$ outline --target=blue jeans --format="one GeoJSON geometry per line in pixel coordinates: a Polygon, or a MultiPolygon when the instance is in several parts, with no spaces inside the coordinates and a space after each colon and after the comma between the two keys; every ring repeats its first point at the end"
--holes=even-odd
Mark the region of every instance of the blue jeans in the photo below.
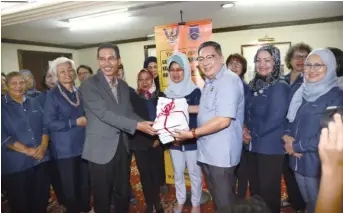
{"type": "Polygon", "coordinates": [[[315,207],[319,191],[320,178],[312,177],[307,177],[295,172],[295,174],[296,180],[302,196],[305,202],[306,202],[307,212],[310,213],[314,213],[315,211],[315,207]]]}

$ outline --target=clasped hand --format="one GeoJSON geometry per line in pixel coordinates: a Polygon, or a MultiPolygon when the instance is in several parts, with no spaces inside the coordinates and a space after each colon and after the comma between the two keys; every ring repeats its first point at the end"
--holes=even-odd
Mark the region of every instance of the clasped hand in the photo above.
{"type": "Polygon", "coordinates": [[[300,153],[296,153],[293,148],[293,143],[295,140],[296,139],[288,135],[284,135],[282,138],[282,140],[283,140],[285,144],[284,147],[286,151],[289,155],[292,155],[298,158],[302,157],[303,155],[300,153]]]}
{"type": "Polygon", "coordinates": [[[47,147],[46,145],[42,144],[37,147],[35,148],[28,147],[25,149],[25,153],[26,155],[34,158],[39,161],[42,160],[45,154],[47,147]]]}

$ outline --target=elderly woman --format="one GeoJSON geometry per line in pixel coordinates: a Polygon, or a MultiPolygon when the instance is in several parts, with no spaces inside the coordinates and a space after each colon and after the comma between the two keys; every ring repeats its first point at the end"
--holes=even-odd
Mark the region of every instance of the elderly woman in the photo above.
{"type": "Polygon", "coordinates": [[[40,94],[40,92],[36,90],[36,81],[31,71],[29,70],[21,70],[20,72],[23,76],[25,80],[26,86],[26,90],[25,95],[35,98],[36,97],[40,94]]]}
{"type": "Polygon", "coordinates": [[[254,78],[249,84],[251,88],[251,93],[247,99],[246,104],[245,123],[246,127],[243,134],[244,141],[250,141],[249,145],[249,149],[252,153],[251,160],[252,175],[250,185],[254,192],[261,197],[267,204],[273,213],[280,213],[281,188],[280,184],[282,172],[284,156],[284,149],[281,138],[283,131],[283,126],[286,122],[286,118],[289,102],[289,87],[287,83],[281,79],[282,73],[280,70],[280,52],[278,48],[270,45],[261,47],[257,52],[254,59],[255,63],[255,69],[256,73],[254,78]]]}
{"type": "MultiPolygon", "coordinates": [[[[138,169],[140,174],[141,182],[146,203],[147,203],[146,213],[153,213],[153,207],[155,207],[156,211],[161,213],[163,210],[160,200],[160,187],[164,182],[163,150],[157,137],[155,136],[149,136],[138,131],[131,140],[130,143],[130,148],[133,152],[135,156],[138,169]]],[[[144,69],[138,73],[137,88],[137,92],[132,91],[130,95],[131,102],[137,115],[138,115],[145,120],[150,121],[154,121],[156,117],[156,110],[157,100],[160,95],[153,85],[153,77],[152,73],[144,69]]]]}
{"type": "Polygon", "coordinates": [[[52,156],[56,161],[57,167],[61,182],[61,186],[65,199],[65,206],[68,212],[86,212],[90,211],[90,193],[88,164],[81,157],[82,152],[85,139],[85,128],[87,121],[84,115],[85,113],[83,109],[80,95],[78,90],[73,86],[75,75],[75,66],[73,61],[65,57],[61,57],[54,60],[51,65],[51,70],[54,77],[57,77],[56,87],[50,90],[49,94],[47,95],[44,110],[44,121],[51,135],[51,144],[52,156]]]}
{"type": "MultiPolygon", "coordinates": [[[[190,177],[191,183],[192,199],[191,197],[192,205],[192,213],[196,213],[200,212],[200,203],[202,188],[202,175],[201,168],[197,163],[197,146],[195,138],[184,141],[177,141],[170,147],[172,163],[173,163],[175,184],[176,191],[177,205],[174,210],[175,213],[181,213],[186,200],[186,192],[185,179],[184,175],[186,166],[190,177]]],[[[169,74],[168,87],[165,91],[166,98],[185,98],[189,106],[195,106],[199,105],[201,94],[200,89],[195,86],[191,78],[191,68],[187,56],[181,53],[176,53],[168,59],[169,74]]],[[[189,117],[189,127],[192,129],[197,127],[197,114],[193,113],[189,117]]]]}
{"type": "Polygon", "coordinates": [[[294,170],[296,179],[302,195],[307,205],[307,212],[314,213],[319,189],[320,177],[320,159],[318,153],[318,147],[321,130],[321,117],[326,108],[332,106],[343,106],[343,91],[338,87],[336,69],[336,64],[335,57],[331,51],[327,49],[316,49],[310,53],[305,62],[304,67],[304,83],[294,94],[288,111],[287,118],[290,123],[287,135],[283,136],[287,153],[291,155],[290,162],[290,167],[294,170]]]}
{"type": "Polygon", "coordinates": [[[39,103],[35,100],[24,95],[26,88],[25,81],[22,75],[18,72],[12,72],[7,75],[6,80],[8,91],[2,98],[1,114],[1,140],[1,159],[2,185],[8,195],[9,205],[12,213],[46,213],[48,204],[49,194],[49,178],[46,169],[46,164],[48,160],[47,148],[49,139],[47,130],[43,124],[43,112],[39,103]]]}

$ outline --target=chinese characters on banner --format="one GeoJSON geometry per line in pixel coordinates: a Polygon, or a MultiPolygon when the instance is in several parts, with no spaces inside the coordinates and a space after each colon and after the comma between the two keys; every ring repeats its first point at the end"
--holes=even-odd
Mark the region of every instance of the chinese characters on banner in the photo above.
{"type": "MultiPolygon", "coordinates": [[[[212,36],[212,20],[203,20],[201,21],[193,21],[187,22],[183,25],[173,24],[155,27],[156,56],[157,58],[161,91],[164,91],[168,86],[168,67],[167,62],[168,58],[176,52],[181,52],[187,55],[191,65],[192,79],[196,85],[202,88],[204,83],[196,66],[197,66],[198,49],[201,43],[211,40],[212,36]]],[[[165,160],[166,184],[174,184],[174,173],[170,153],[169,151],[165,151],[165,160]]],[[[190,179],[187,170],[185,172],[186,185],[190,187],[190,179]]],[[[203,182],[203,188],[206,188],[204,180],[203,182]]]]}

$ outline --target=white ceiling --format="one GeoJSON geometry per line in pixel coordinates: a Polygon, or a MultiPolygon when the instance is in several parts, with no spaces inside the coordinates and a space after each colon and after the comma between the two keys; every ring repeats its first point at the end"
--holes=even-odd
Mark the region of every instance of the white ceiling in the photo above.
{"type": "Polygon", "coordinates": [[[343,16],[343,2],[305,1],[267,1],[250,3],[236,2],[235,7],[224,9],[220,7],[224,2],[215,1],[207,2],[141,2],[130,2],[124,1],[118,2],[110,2],[93,2],[61,3],[45,8],[45,12],[39,11],[23,12],[5,15],[2,15],[2,19],[1,38],[50,43],[64,45],[80,46],[108,41],[131,39],[141,37],[145,37],[153,33],[153,27],[156,26],[180,22],[179,10],[183,10],[185,21],[190,20],[212,19],[213,23],[213,28],[218,28],[285,21],[292,21],[328,17],[343,16]],[[103,30],[71,31],[67,28],[61,26],[60,21],[70,18],[112,10],[128,6],[131,16],[125,23],[121,23],[103,30]]]}

